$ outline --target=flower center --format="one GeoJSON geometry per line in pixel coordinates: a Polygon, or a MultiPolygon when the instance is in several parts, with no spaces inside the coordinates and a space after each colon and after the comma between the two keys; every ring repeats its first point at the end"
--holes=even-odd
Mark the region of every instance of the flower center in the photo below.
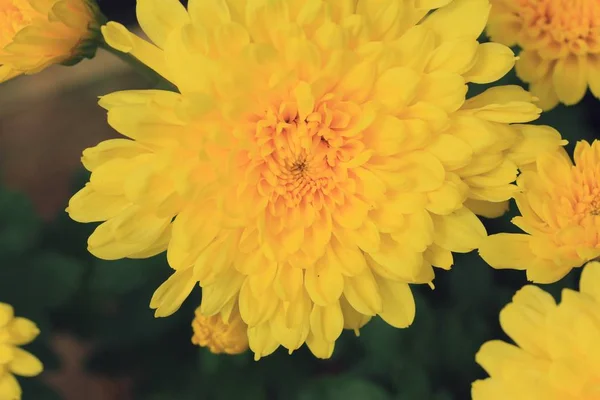
{"type": "Polygon", "coordinates": [[[344,163],[352,159],[364,146],[355,138],[346,137],[345,134],[352,124],[353,116],[347,104],[335,104],[330,97],[315,106],[314,110],[302,119],[299,115],[297,105],[292,102],[283,102],[277,107],[270,108],[262,115],[256,116],[256,153],[253,157],[259,165],[261,177],[259,182],[260,194],[268,197],[273,215],[283,215],[286,209],[311,205],[317,212],[325,205],[333,206],[335,202],[333,197],[340,198],[339,185],[346,177],[344,163]]]}
{"type": "Polygon", "coordinates": [[[556,41],[564,43],[578,41],[595,38],[600,34],[600,0],[518,0],[521,7],[519,12],[520,16],[524,19],[526,26],[531,30],[535,32],[543,31],[556,41]]]}
{"type": "Polygon", "coordinates": [[[35,14],[35,10],[31,6],[27,0],[0,0],[0,49],[11,43],[16,33],[29,24],[35,14]]]}

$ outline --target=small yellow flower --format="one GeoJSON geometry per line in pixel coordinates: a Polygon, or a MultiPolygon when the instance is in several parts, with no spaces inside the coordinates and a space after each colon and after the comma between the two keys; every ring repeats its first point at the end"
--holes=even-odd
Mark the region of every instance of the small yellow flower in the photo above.
{"type": "Polygon", "coordinates": [[[544,283],[552,283],[562,278],[572,269],[600,256],[600,141],[596,140],[591,145],[584,141],[577,142],[574,154],[575,166],[563,149],[553,152],[549,152],[539,156],[536,169],[525,171],[518,177],[517,184],[523,191],[514,197],[522,216],[513,218],[513,223],[527,233],[523,234],[503,233],[489,236],[480,247],[480,255],[493,267],[526,270],[529,281],[544,283]]]}
{"type": "Polygon", "coordinates": [[[0,0],[0,82],[10,79],[21,74],[31,74],[36,73],[53,64],[64,63],[72,64],[84,57],[91,57],[95,52],[96,44],[92,42],[94,37],[99,31],[99,11],[94,0],[0,0]]]}
{"type": "Polygon", "coordinates": [[[139,23],[154,44],[144,41],[113,21],[102,28],[107,44],[130,53],[176,85],[180,93],[152,90],[118,92],[102,97],[100,105],[108,110],[109,124],[129,139],[109,140],[83,152],[83,164],[92,172],[90,182],[69,201],[68,213],[80,222],[104,221],[87,240],[90,252],[103,259],[148,257],[165,251],[174,273],[155,293],[150,303],[160,318],[174,313],[198,283],[202,288],[201,315],[226,315],[237,304],[256,358],[270,354],[280,345],[292,352],[305,343],[317,357],[329,358],[343,328],[357,331],[376,314],[398,329],[411,325],[416,308],[409,284],[431,284],[435,267],[450,269],[454,252],[468,252],[478,247],[487,232],[475,214],[497,216],[505,210],[506,201],[513,197],[518,167],[534,162],[538,152],[561,146],[560,134],[550,128],[523,124],[539,117],[531,95],[517,86],[495,87],[466,100],[467,83],[492,83],[513,67],[514,54],[502,44],[476,42],[487,21],[488,0],[423,1],[373,0],[190,0],[187,11],[177,0],[138,0],[137,8],[139,23]]]}
{"type": "Polygon", "coordinates": [[[203,347],[207,347],[213,353],[218,354],[222,353],[231,354],[238,354],[248,350],[248,343],[247,326],[243,321],[238,311],[236,310],[226,317],[219,314],[208,317],[202,314],[199,307],[195,313],[195,318],[192,324],[194,334],[192,338],[192,343],[203,347]]]}
{"type": "Polygon", "coordinates": [[[600,98],[600,1],[594,0],[492,0],[492,7],[487,32],[492,40],[510,46],[518,45],[522,49],[516,64],[517,75],[524,81],[530,84],[530,91],[540,99],[539,104],[544,110],[551,109],[560,102],[569,105],[577,104],[583,97],[588,87],[594,96],[600,98]]]}
{"type": "Polygon", "coordinates": [[[562,301],[557,305],[551,295],[533,285],[525,286],[514,295],[512,302],[500,312],[500,323],[507,335],[514,341],[515,345],[498,340],[489,341],[482,346],[475,358],[491,377],[472,383],[472,400],[494,400],[499,399],[522,400],[596,400],[600,398],[600,262],[589,262],[583,270],[580,283],[580,292],[564,289],[562,293],[562,301]]]}
{"type": "Polygon", "coordinates": [[[20,400],[22,392],[19,384],[14,375],[30,377],[37,375],[42,372],[43,368],[42,363],[34,356],[28,352],[17,347],[23,345],[30,343],[39,334],[39,330],[33,322],[25,318],[15,317],[12,306],[4,303],[0,303],[0,400],[20,400]]]}

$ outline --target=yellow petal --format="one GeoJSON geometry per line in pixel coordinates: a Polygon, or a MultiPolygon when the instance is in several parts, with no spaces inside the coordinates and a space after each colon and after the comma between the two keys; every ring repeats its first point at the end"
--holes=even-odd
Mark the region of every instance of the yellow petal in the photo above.
{"type": "Polygon", "coordinates": [[[2,327],[6,326],[9,322],[13,320],[14,316],[14,310],[12,306],[8,304],[0,302],[0,327],[2,327]]]}
{"type": "Polygon", "coordinates": [[[553,297],[548,293],[536,286],[528,285],[520,289],[514,296],[511,303],[504,308],[500,313],[500,323],[502,328],[515,343],[522,349],[532,355],[545,358],[549,356],[547,345],[544,340],[539,340],[539,334],[546,329],[546,318],[549,313],[557,307],[553,297]]]}
{"type": "Polygon", "coordinates": [[[534,100],[532,95],[519,86],[512,85],[493,87],[474,97],[469,99],[462,108],[462,110],[470,110],[475,116],[490,121],[505,123],[519,123],[532,121],[538,118],[541,110],[531,102],[534,100]]]}
{"type": "Polygon", "coordinates": [[[279,346],[271,332],[270,323],[264,323],[254,327],[248,327],[248,333],[249,347],[254,353],[254,360],[257,361],[262,357],[269,355],[275,351],[279,346]]]}
{"type": "Polygon", "coordinates": [[[487,21],[489,12],[491,7],[488,1],[484,0],[455,0],[446,6],[435,11],[428,16],[422,24],[436,32],[443,41],[459,38],[477,39],[484,29],[487,21]]]}
{"type": "Polygon", "coordinates": [[[279,302],[275,293],[273,290],[269,290],[259,296],[255,296],[252,292],[248,280],[246,280],[241,287],[239,295],[239,307],[241,316],[244,322],[250,327],[260,326],[262,324],[267,322],[273,315],[276,311],[279,305],[279,302]]]}
{"type": "Polygon", "coordinates": [[[310,315],[310,322],[311,332],[315,337],[323,339],[328,342],[335,342],[342,332],[344,323],[342,311],[339,302],[336,302],[324,307],[314,305],[310,315]]]}
{"type": "Polygon", "coordinates": [[[513,51],[508,47],[499,43],[490,42],[479,45],[477,53],[477,61],[469,71],[464,74],[465,79],[470,82],[481,84],[493,82],[498,80],[504,76],[507,72],[511,70],[515,62],[515,57],[513,51]]]}
{"type": "Polygon", "coordinates": [[[13,348],[13,358],[9,365],[9,368],[11,372],[17,375],[29,377],[35,376],[41,373],[43,369],[43,365],[38,358],[26,351],[19,348],[13,348]]]}
{"type": "Polygon", "coordinates": [[[533,253],[530,246],[530,235],[518,234],[501,233],[492,235],[484,239],[479,248],[479,254],[491,267],[498,269],[511,269],[524,270],[530,267],[532,263],[537,259],[533,253]]]}
{"type": "Polygon", "coordinates": [[[546,75],[551,65],[551,61],[541,58],[538,52],[534,50],[526,51],[528,50],[519,52],[519,59],[514,66],[518,77],[526,82],[534,82],[543,79],[546,75]]]}
{"type": "Polygon", "coordinates": [[[486,201],[480,200],[468,199],[464,202],[464,206],[471,210],[474,214],[488,218],[495,218],[499,217],[503,215],[508,211],[509,207],[509,201],[495,202],[486,201]]]}
{"type": "Polygon", "coordinates": [[[182,303],[190,294],[197,282],[194,278],[192,267],[181,271],[177,271],[168,278],[154,293],[150,302],[150,308],[155,309],[155,317],[165,317],[174,313],[180,308],[182,303]]]}
{"type": "Polygon", "coordinates": [[[553,82],[558,99],[563,103],[567,105],[577,104],[584,97],[587,87],[587,67],[586,56],[578,56],[572,55],[559,59],[556,64],[553,74],[553,82]]]}
{"type": "Polygon", "coordinates": [[[164,55],[160,49],[128,31],[126,27],[119,23],[111,21],[101,28],[103,36],[107,44],[115,49],[124,53],[131,53],[133,56],[165,78],[171,80],[170,74],[166,66],[164,55]]]}
{"type": "Polygon", "coordinates": [[[306,340],[307,345],[315,357],[322,359],[326,359],[330,358],[333,353],[335,345],[335,342],[327,342],[324,338],[315,336],[311,331],[308,336],[306,340]]]}
{"type": "Polygon", "coordinates": [[[462,208],[449,215],[442,216],[432,215],[435,227],[434,242],[441,247],[451,251],[465,253],[479,247],[487,235],[485,228],[475,214],[466,208],[462,208]]]}
{"type": "Polygon", "coordinates": [[[18,382],[12,374],[6,373],[0,376],[0,398],[8,400],[20,400],[22,395],[22,391],[20,386],[18,382]]]}
{"type": "Polygon", "coordinates": [[[419,100],[435,105],[449,113],[456,111],[463,105],[467,91],[467,87],[464,78],[458,74],[444,71],[439,71],[423,75],[420,81],[417,94],[419,100]]]}
{"type": "Polygon", "coordinates": [[[439,134],[427,148],[427,150],[436,156],[442,163],[446,169],[450,171],[461,167],[468,164],[473,154],[472,149],[467,142],[455,136],[447,134],[439,134]]]}
{"type": "Polygon", "coordinates": [[[169,34],[175,29],[187,23],[189,18],[185,8],[178,0],[138,0],[136,8],[137,19],[141,27],[149,38],[159,47],[163,47],[169,34]]]}
{"type": "Polygon", "coordinates": [[[10,336],[8,343],[15,345],[22,345],[30,343],[32,341],[39,335],[40,331],[36,324],[30,320],[25,318],[16,317],[5,327],[10,336]]]}
{"type": "Polygon", "coordinates": [[[376,281],[370,269],[366,269],[362,274],[352,277],[344,277],[344,296],[352,308],[361,314],[370,316],[375,315],[381,311],[382,305],[382,301],[376,281]]]}
{"type": "Polygon", "coordinates": [[[477,60],[476,56],[479,45],[476,40],[467,40],[458,38],[452,41],[445,41],[440,44],[431,55],[426,68],[425,72],[432,72],[438,70],[442,70],[455,73],[461,75],[471,68],[477,60]]]}
{"type": "Polygon", "coordinates": [[[525,124],[514,124],[513,127],[519,130],[522,138],[518,140],[515,146],[511,147],[509,154],[510,159],[519,166],[535,162],[536,158],[541,154],[545,152],[549,152],[567,144],[567,140],[563,140],[559,132],[555,129],[549,126],[545,126],[525,124]]]}
{"type": "Polygon", "coordinates": [[[591,54],[588,60],[587,77],[591,93],[597,98],[600,98],[600,55],[596,54],[591,54]]]}
{"type": "Polygon", "coordinates": [[[189,0],[187,9],[193,23],[208,28],[213,28],[220,24],[224,24],[231,21],[231,14],[227,0],[189,0]]]}
{"type": "Polygon", "coordinates": [[[340,299],[340,304],[342,311],[344,319],[344,329],[350,329],[354,330],[355,335],[358,336],[360,335],[359,330],[361,328],[369,322],[372,316],[365,315],[360,313],[353,308],[343,296],[340,299]]]}
{"type": "Polygon", "coordinates": [[[442,248],[435,244],[433,244],[424,252],[424,258],[434,266],[447,270],[450,270],[453,263],[453,256],[451,251],[442,248]]]}
{"type": "Polygon", "coordinates": [[[321,259],[316,265],[306,270],[305,275],[305,287],[311,298],[317,305],[326,306],[338,301],[343,291],[344,281],[341,271],[337,270],[334,266],[321,259]]]}
{"type": "Polygon", "coordinates": [[[409,68],[401,67],[397,67],[386,70],[377,80],[372,98],[378,101],[390,110],[398,111],[408,106],[413,100],[417,93],[417,89],[421,78],[415,71],[409,68]]]}
{"type": "Polygon", "coordinates": [[[580,282],[580,291],[594,297],[596,301],[600,302],[600,262],[594,261],[586,264],[581,275],[580,282]]]}
{"type": "Polygon", "coordinates": [[[492,340],[483,344],[475,357],[476,362],[482,366],[491,376],[505,379],[516,378],[520,374],[531,374],[535,376],[536,372],[538,379],[541,378],[544,371],[544,365],[543,361],[537,359],[523,350],[515,346],[499,340],[492,340]]]}
{"type": "Polygon", "coordinates": [[[381,278],[377,279],[382,300],[382,310],[379,314],[384,321],[397,328],[405,328],[411,325],[415,316],[415,302],[409,286],[407,283],[394,282],[387,279],[381,278]]]}
{"type": "Polygon", "coordinates": [[[86,184],[86,186],[74,195],[69,201],[69,205],[66,210],[72,219],[79,222],[97,222],[107,220],[116,216],[132,204],[125,196],[101,194],[93,189],[90,184],[86,184]]]}

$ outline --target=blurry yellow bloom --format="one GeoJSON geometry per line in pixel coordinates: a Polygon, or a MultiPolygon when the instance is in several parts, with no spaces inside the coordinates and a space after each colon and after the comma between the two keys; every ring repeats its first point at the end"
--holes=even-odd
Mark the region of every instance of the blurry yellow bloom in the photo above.
{"type": "Polygon", "coordinates": [[[195,318],[192,324],[194,334],[192,338],[192,343],[203,347],[207,347],[213,353],[240,354],[248,349],[248,344],[247,327],[237,310],[228,317],[223,317],[220,315],[204,316],[198,307],[195,313],[195,318]]]}
{"type": "Polygon", "coordinates": [[[600,98],[600,2],[595,0],[492,0],[492,7],[487,32],[492,40],[510,46],[518,45],[522,48],[516,66],[517,75],[524,81],[530,84],[530,91],[540,99],[539,105],[545,110],[553,108],[560,102],[569,105],[577,104],[583,97],[588,87],[595,97],[600,98]]]}
{"type": "Polygon", "coordinates": [[[40,71],[52,64],[63,63],[74,63],[85,57],[92,57],[97,45],[93,41],[93,37],[99,33],[99,12],[94,0],[0,0],[0,82],[7,80],[21,74],[32,74],[40,71]]]}
{"type": "Polygon", "coordinates": [[[600,141],[595,140],[591,145],[584,141],[577,142],[574,154],[574,166],[564,149],[539,155],[536,169],[525,171],[518,177],[517,184],[523,191],[514,197],[522,215],[514,218],[512,222],[527,233],[515,234],[503,233],[489,236],[480,247],[480,255],[493,267],[526,270],[528,279],[533,282],[550,283],[559,280],[573,268],[582,266],[584,263],[600,256],[600,141]]]}
{"type": "Polygon", "coordinates": [[[4,303],[0,303],[0,400],[21,400],[21,388],[14,375],[30,377],[37,375],[42,372],[43,367],[40,361],[34,356],[28,352],[17,347],[23,345],[30,343],[39,334],[39,330],[33,322],[27,319],[14,316],[13,308],[9,305],[4,303]]]}
{"type": "Polygon", "coordinates": [[[517,86],[496,87],[465,101],[468,82],[485,83],[497,80],[513,66],[513,53],[504,45],[476,42],[487,21],[488,0],[457,0],[453,2],[374,0],[246,0],[189,0],[188,11],[175,0],[139,0],[137,8],[139,23],[154,43],[149,44],[113,21],[102,28],[107,42],[120,51],[129,52],[175,84],[181,93],[150,90],[117,92],[100,99],[112,127],[130,139],[109,140],[83,152],[83,163],[92,173],[90,182],[70,200],[68,211],[73,219],[83,222],[104,221],[88,239],[89,251],[103,259],[150,257],[165,250],[174,274],[157,290],[150,304],[160,318],[176,311],[198,282],[203,289],[201,314],[227,316],[236,303],[248,330],[249,345],[257,359],[273,352],[280,344],[292,352],[306,342],[316,357],[329,357],[343,328],[357,331],[377,314],[392,326],[403,328],[412,324],[416,307],[408,284],[433,282],[433,266],[449,269],[453,262],[452,252],[468,252],[478,247],[487,232],[475,214],[498,216],[514,193],[518,166],[532,163],[540,151],[561,146],[560,134],[550,128],[520,124],[537,118],[540,111],[529,94],[517,86]]]}
{"type": "Polygon", "coordinates": [[[528,285],[517,292],[510,303],[500,312],[500,322],[503,329],[516,345],[497,340],[490,341],[484,344],[476,355],[476,360],[491,377],[472,383],[472,400],[495,400],[499,399],[522,400],[595,400],[600,398],[600,262],[589,262],[583,271],[580,283],[580,292],[564,289],[561,303],[557,305],[553,297],[536,286],[528,285]]]}

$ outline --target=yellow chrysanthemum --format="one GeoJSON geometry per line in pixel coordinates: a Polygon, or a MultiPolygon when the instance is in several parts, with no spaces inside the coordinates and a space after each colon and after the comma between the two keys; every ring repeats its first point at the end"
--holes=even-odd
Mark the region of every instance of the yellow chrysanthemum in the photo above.
{"type": "Polygon", "coordinates": [[[535,169],[525,171],[518,177],[517,184],[523,191],[514,197],[522,216],[513,218],[513,223],[527,233],[521,234],[502,233],[489,236],[483,243],[480,249],[481,256],[493,267],[526,270],[529,281],[544,283],[552,283],[562,278],[572,269],[600,256],[600,141],[595,140],[591,145],[584,141],[577,142],[574,154],[574,166],[564,149],[539,155],[535,169]]]}
{"type": "Polygon", "coordinates": [[[22,394],[20,386],[14,375],[30,377],[37,375],[42,372],[43,368],[42,363],[34,356],[28,352],[17,347],[29,343],[35,339],[39,333],[39,330],[33,322],[27,319],[19,317],[14,317],[14,312],[12,306],[4,303],[0,303],[0,400],[20,400],[22,394]]]}
{"type": "Polygon", "coordinates": [[[500,312],[500,322],[503,329],[516,345],[497,340],[490,341],[484,344],[476,355],[476,360],[488,373],[490,377],[473,383],[472,400],[595,400],[600,398],[600,262],[590,262],[583,270],[580,283],[580,292],[564,289],[562,293],[562,301],[557,305],[551,295],[533,285],[525,286],[514,295],[512,302],[500,312]]]}
{"type": "Polygon", "coordinates": [[[99,34],[99,12],[94,0],[0,0],[0,82],[10,79],[21,74],[32,74],[40,71],[52,64],[65,63],[73,63],[84,57],[94,55],[96,44],[92,43],[94,35],[99,34]]]}
{"type": "Polygon", "coordinates": [[[516,64],[517,75],[524,81],[530,84],[530,91],[540,99],[539,105],[545,110],[553,108],[560,102],[569,105],[577,104],[583,97],[588,87],[594,96],[600,98],[600,2],[596,0],[491,0],[492,6],[487,32],[492,40],[510,46],[518,45],[522,49],[516,64]]]}
{"type": "Polygon", "coordinates": [[[514,193],[518,166],[533,162],[540,151],[561,146],[560,134],[550,128],[518,124],[538,118],[539,110],[528,93],[516,86],[496,87],[465,101],[468,82],[482,83],[497,80],[513,66],[513,54],[505,45],[476,42],[487,21],[488,0],[457,0],[453,2],[382,0],[189,0],[188,11],[175,0],[139,0],[137,8],[139,23],[155,44],[147,43],[113,21],[102,28],[108,44],[136,57],[176,85],[180,93],[151,90],[118,92],[100,99],[112,127],[132,140],[112,139],[84,151],[83,163],[92,173],[89,184],[71,199],[68,210],[73,219],[83,222],[104,221],[89,238],[89,251],[103,259],[147,257],[165,251],[174,275],[157,290],[150,304],[161,317],[175,312],[199,281],[203,290],[200,310],[204,316],[228,315],[236,303],[248,329],[249,345],[259,359],[282,345],[291,352],[306,342],[316,357],[329,357],[343,328],[357,330],[377,314],[394,327],[408,327],[414,319],[415,305],[408,283],[432,283],[435,266],[449,270],[453,262],[452,252],[468,252],[476,248],[487,233],[475,213],[499,216],[514,193]]]}
{"type": "Polygon", "coordinates": [[[243,321],[237,310],[229,316],[224,317],[220,315],[207,316],[203,315],[199,307],[195,313],[195,317],[192,324],[194,334],[192,338],[192,343],[203,347],[207,347],[213,353],[218,354],[222,353],[231,354],[238,354],[248,350],[248,343],[247,326],[243,321]]]}

